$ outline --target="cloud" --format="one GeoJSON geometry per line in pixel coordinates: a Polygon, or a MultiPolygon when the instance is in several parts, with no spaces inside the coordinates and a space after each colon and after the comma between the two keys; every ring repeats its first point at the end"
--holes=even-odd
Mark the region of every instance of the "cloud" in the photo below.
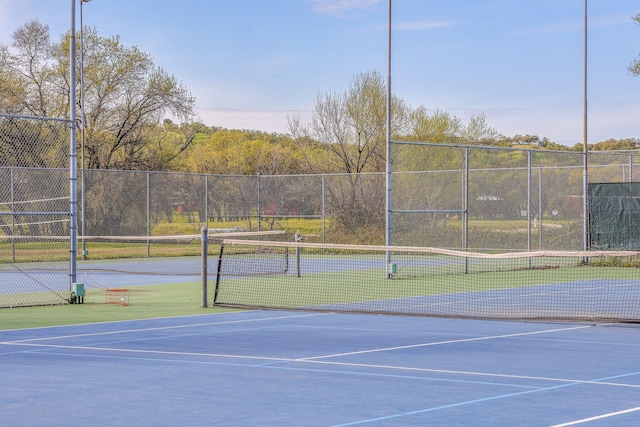
{"type": "Polygon", "coordinates": [[[382,0],[307,0],[315,12],[324,15],[343,15],[347,12],[355,10],[365,10],[379,3],[382,0]]]}

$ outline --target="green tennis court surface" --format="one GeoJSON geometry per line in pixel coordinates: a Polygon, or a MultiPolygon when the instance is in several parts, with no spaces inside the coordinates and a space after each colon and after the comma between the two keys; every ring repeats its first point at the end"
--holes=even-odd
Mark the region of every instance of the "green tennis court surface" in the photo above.
{"type": "Polygon", "coordinates": [[[129,287],[129,305],[106,304],[106,291],[102,289],[88,289],[84,304],[44,306],[40,307],[31,307],[9,308],[0,309],[0,329],[12,329],[101,322],[179,316],[228,311],[223,308],[200,308],[200,299],[201,285],[197,282],[186,282],[155,285],[129,287]]]}
{"type": "Polygon", "coordinates": [[[629,264],[627,257],[599,259],[594,255],[586,264],[577,254],[567,258],[565,252],[557,256],[520,254],[513,258],[503,258],[503,254],[471,254],[482,258],[471,258],[464,254],[435,254],[392,255],[392,269],[388,269],[387,257],[380,248],[368,248],[356,254],[351,247],[339,254],[325,250],[318,251],[293,255],[295,249],[286,248],[280,243],[235,242],[229,250],[225,249],[220,259],[214,301],[216,305],[238,307],[360,312],[433,316],[504,319],[623,320],[640,320],[640,271],[635,264],[629,264]]]}

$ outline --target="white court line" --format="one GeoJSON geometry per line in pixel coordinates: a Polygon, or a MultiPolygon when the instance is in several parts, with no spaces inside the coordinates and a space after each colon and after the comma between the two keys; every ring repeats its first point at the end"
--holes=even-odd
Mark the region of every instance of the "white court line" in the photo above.
{"type": "Polygon", "coordinates": [[[291,359],[283,358],[278,358],[263,356],[225,355],[227,354],[186,352],[165,351],[155,350],[146,350],[126,349],[102,347],[71,346],[63,345],[35,344],[20,342],[9,342],[1,344],[8,345],[30,347],[54,349],[85,350],[125,353],[162,355],[185,356],[201,357],[220,358],[227,358],[276,361],[285,362],[293,361],[291,359]]]}
{"type": "Polygon", "coordinates": [[[633,408],[621,411],[610,413],[583,419],[570,422],[561,424],[557,424],[550,427],[563,427],[581,424],[593,421],[611,417],[628,413],[639,411],[640,407],[635,407],[637,408],[633,408]]]}
{"type": "Polygon", "coordinates": [[[640,388],[640,385],[599,381],[559,378],[528,376],[467,371],[441,370],[425,368],[417,368],[387,365],[365,364],[342,362],[331,362],[308,359],[297,359],[262,356],[232,355],[233,354],[167,351],[113,348],[41,344],[17,342],[11,343],[4,344],[22,347],[30,347],[50,349],[93,351],[131,354],[198,357],[209,358],[222,358],[248,360],[255,360],[285,363],[302,363],[354,367],[370,368],[429,373],[441,373],[470,376],[476,376],[558,382],[570,384],[588,384],[635,388],[640,388]]]}
{"type": "Polygon", "coordinates": [[[398,366],[386,365],[353,363],[343,362],[333,362],[313,360],[292,360],[292,362],[296,362],[331,365],[369,368],[410,371],[437,373],[472,376],[483,376],[501,378],[518,379],[542,381],[599,385],[615,386],[619,387],[640,388],[640,385],[622,383],[608,382],[589,380],[582,380],[563,378],[543,377],[507,374],[466,371],[447,370],[424,368],[417,368],[398,366]]]}
{"type": "Polygon", "coordinates": [[[397,350],[432,346],[450,344],[488,340],[505,338],[526,336],[550,333],[583,329],[594,327],[590,325],[581,325],[572,327],[552,329],[539,331],[527,332],[479,337],[462,339],[433,342],[424,343],[392,347],[374,349],[357,351],[305,358],[298,360],[315,360],[336,357],[355,355],[378,352],[397,350]]]}
{"type": "MultiPolygon", "coordinates": [[[[310,314],[302,314],[283,316],[254,319],[246,319],[204,323],[183,325],[143,328],[102,332],[68,335],[64,335],[49,337],[37,338],[0,342],[0,344],[11,344],[26,343],[53,340],[71,338],[100,336],[129,333],[168,330],[195,327],[228,324],[258,322],[265,321],[307,317],[320,316],[327,315],[331,313],[314,313],[310,314]]],[[[67,325],[70,326],[78,326],[76,325],[67,325]]]]}
{"type": "MultiPolygon", "coordinates": [[[[309,314],[303,314],[255,319],[246,319],[217,322],[211,322],[195,324],[134,329],[102,332],[59,336],[38,338],[0,342],[0,344],[9,344],[32,343],[60,339],[101,336],[118,334],[179,329],[194,327],[229,324],[259,322],[271,320],[276,320],[330,315],[330,313],[313,313],[309,314]]],[[[312,360],[370,353],[422,347],[457,343],[478,341],[503,338],[533,335],[588,328],[593,327],[590,325],[575,326],[577,327],[562,328],[538,331],[499,335],[433,342],[424,343],[393,347],[364,350],[352,352],[334,354],[297,359],[297,361],[312,360]]]]}
{"type": "MultiPolygon", "coordinates": [[[[286,363],[304,363],[395,370],[432,373],[442,373],[460,375],[493,377],[569,383],[578,383],[640,388],[640,385],[574,379],[528,376],[478,372],[405,367],[401,366],[353,363],[347,362],[333,362],[320,359],[377,352],[455,343],[468,342],[509,337],[525,336],[562,331],[589,328],[593,326],[584,325],[572,327],[492,336],[442,341],[418,344],[327,355],[304,358],[287,358],[260,356],[250,356],[213,353],[180,352],[170,351],[122,349],[118,348],[40,344],[33,342],[39,340],[28,340],[16,341],[1,343],[7,345],[55,349],[86,350],[138,354],[182,356],[196,357],[259,360],[286,363]]],[[[139,329],[119,332],[131,332],[180,328],[193,325],[181,325],[183,326],[171,327],[139,329]]],[[[204,325],[227,323],[240,323],[257,321],[270,319],[251,319],[234,321],[199,324],[204,325]]],[[[305,317],[309,315],[295,315],[270,318],[275,319],[305,317]]],[[[115,332],[95,334],[96,335],[110,334],[115,332]]],[[[94,334],[84,334],[90,336],[94,334]]]]}

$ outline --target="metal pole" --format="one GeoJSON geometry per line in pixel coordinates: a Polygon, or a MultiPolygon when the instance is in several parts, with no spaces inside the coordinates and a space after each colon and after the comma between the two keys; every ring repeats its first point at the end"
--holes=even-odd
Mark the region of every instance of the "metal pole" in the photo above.
{"type": "MultiPolygon", "coordinates": [[[[532,154],[529,149],[528,153],[527,178],[527,231],[527,250],[530,251],[532,250],[532,211],[531,213],[532,205],[532,154]]],[[[528,263],[530,270],[532,267],[532,258],[529,258],[528,263]]]]}
{"type": "MultiPolygon", "coordinates": [[[[15,205],[15,183],[14,168],[10,168],[10,176],[11,198],[11,212],[16,212],[15,205]]],[[[15,235],[15,225],[16,219],[15,215],[11,215],[11,233],[12,239],[11,237],[12,247],[12,262],[16,261],[15,235]]]]}
{"type": "Polygon", "coordinates": [[[92,0],[80,0],[80,42],[81,64],[80,70],[81,74],[81,140],[81,223],[82,245],[82,255],[83,259],[87,259],[86,242],[84,238],[86,234],[86,228],[85,213],[86,209],[85,188],[85,160],[84,156],[85,152],[85,134],[86,130],[85,115],[85,99],[84,76],[84,59],[85,53],[84,49],[83,20],[83,3],[91,1],[92,0]]]}
{"type": "MultiPolygon", "coordinates": [[[[150,172],[146,172],[146,234],[148,238],[150,235],[150,231],[151,227],[150,222],[150,172]]],[[[147,241],[147,257],[150,257],[150,238],[147,241]]]]}
{"type": "Polygon", "coordinates": [[[205,309],[208,305],[207,301],[208,297],[207,295],[208,273],[208,229],[206,226],[201,228],[201,247],[202,245],[201,256],[202,263],[201,272],[201,307],[205,309]]]}
{"type": "MultiPolygon", "coordinates": [[[[468,228],[469,230],[469,158],[470,150],[468,146],[465,150],[464,164],[463,191],[463,250],[466,251],[469,249],[468,239],[469,235],[468,228]]],[[[469,261],[468,257],[465,257],[465,275],[470,270],[468,269],[469,261]]]]}
{"type": "Polygon", "coordinates": [[[588,91],[588,0],[584,0],[584,109],[583,132],[583,157],[584,155],[583,166],[584,170],[583,175],[583,209],[584,213],[583,228],[584,251],[589,250],[589,222],[588,177],[588,91]]]}
{"type": "Polygon", "coordinates": [[[72,292],[73,285],[76,281],[77,273],[77,266],[76,262],[77,252],[77,166],[76,137],[76,51],[75,24],[75,4],[76,0],[71,0],[71,17],[70,40],[70,100],[70,157],[69,161],[70,175],[70,276],[69,291],[72,292]]]}
{"type": "Polygon", "coordinates": [[[531,213],[532,205],[532,154],[530,150],[527,153],[527,250],[530,251],[532,250],[532,212],[531,213]]]}
{"type": "Polygon", "coordinates": [[[257,229],[260,233],[261,229],[261,188],[260,173],[257,173],[257,223],[258,221],[257,227],[257,229]]]}
{"type": "Polygon", "coordinates": [[[325,243],[326,235],[326,225],[325,204],[325,174],[322,174],[321,179],[321,183],[322,189],[321,187],[322,207],[322,242],[325,243]]]}
{"type": "Polygon", "coordinates": [[[209,214],[208,216],[209,211],[208,206],[208,175],[205,175],[205,201],[204,199],[205,207],[205,226],[208,227],[209,219],[209,214]]]}
{"type": "MultiPolygon", "coordinates": [[[[301,248],[298,246],[296,246],[296,269],[297,277],[301,277],[301,248]]],[[[301,235],[299,230],[295,232],[294,239],[297,244],[298,243],[302,241],[301,235]]]]}
{"type": "MultiPolygon", "coordinates": [[[[391,111],[392,101],[391,78],[391,52],[392,30],[392,0],[388,0],[388,30],[387,63],[387,100],[386,131],[386,205],[385,226],[386,230],[385,241],[385,246],[391,246],[392,242],[392,223],[391,219],[392,209],[392,205],[391,201],[392,191],[391,176],[392,178],[391,155],[391,111]]],[[[391,260],[391,251],[386,251],[387,271],[387,277],[391,278],[389,271],[391,260]]]]}
{"type": "Polygon", "coordinates": [[[542,203],[543,205],[542,190],[543,192],[542,181],[542,167],[538,167],[538,220],[539,234],[538,232],[539,238],[539,245],[538,249],[541,250],[543,249],[543,212],[544,214],[542,203]]]}
{"type": "Polygon", "coordinates": [[[464,153],[464,169],[462,179],[462,183],[463,189],[462,189],[463,218],[462,243],[463,250],[468,250],[468,224],[469,214],[468,216],[469,208],[469,156],[470,150],[467,146],[464,153]]]}

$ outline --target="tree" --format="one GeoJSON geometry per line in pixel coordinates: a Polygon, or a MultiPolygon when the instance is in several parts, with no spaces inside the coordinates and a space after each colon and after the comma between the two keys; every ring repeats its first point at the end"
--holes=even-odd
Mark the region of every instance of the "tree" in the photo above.
{"type": "MultiPolygon", "coordinates": [[[[339,93],[332,91],[317,96],[310,123],[302,125],[298,117],[289,118],[289,131],[300,146],[306,160],[316,159],[313,152],[318,146],[311,142],[316,140],[323,148],[324,162],[321,169],[314,172],[339,172],[349,174],[326,185],[327,203],[335,209],[336,221],[331,227],[337,232],[352,235],[364,235],[382,222],[384,205],[384,186],[378,182],[374,185],[364,172],[377,172],[385,170],[386,162],[386,139],[387,94],[385,81],[380,73],[374,71],[359,74],[354,77],[346,91],[339,93]]],[[[405,134],[408,128],[409,109],[402,100],[392,96],[391,103],[391,134],[397,136],[405,134]]],[[[319,166],[318,162],[308,162],[313,166],[319,166]]]]}
{"type": "Polygon", "coordinates": [[[458,142],[464,126],[461,120],[447,112],[436,110],[433,114],[429,114],[427,110],[423,105],[410,112],[411,132],[409,139],[413,141],[444,143],[453,143],[458,142]]]}
{"type": "MultiPolygon", "coordinates": [[[[289,117],[289,131],[297,141],[307,142],[312,139],[324,145],[330,154],[326,160],[327,172],[359,173],[384,170],[386,158],[386,112],[387,105],[386,84],[381,74],[374,71],[362,73],[354,77],[345,93],[330,92],[317,95],[311,120],[307,125],[301,124],[298,117],[289,117]]],[[[397,135],[405,132],[408,122],[408,109],[402,100],[392,97],[392,134],[397,135]]]]}
{"type": "Polygon", "coordinates": [[[632,150],[637,148],[636,145],[637,141],[631,137],[627,139],[609,139],[605,141],[598,142],[591,147],[592,150],[597,151],[603,151],[626,150],[632,150]]]}
{"type": "MultiPolygon", "coordinates": [[[[193,116],[194,100],[186,88],[178,83],[176,78],[154,64],[150,56],[137,48],[124,46],[118,36],[101,38],[95,29],[85,28],[84,33],[84,59],[86,128],[85,143],[86,167],[132,169],[167,168],[162,162],[174,158],[188,147],[194,135],[189,126],[179,127],[172,138],[158,135],[164,131],[159,122],[168,115],[188,123],[193,116]]],[[[48,27],[36,21],[30,21],[13,33],[11,46],[0,44],[0,107],[6,112],[48,117],[68,117],[70,86],[79,82],[69,83],[69,33],[63,35],[58,43],[51,43],[48,27]]],[[[80,90],[77,101],[80,108],[80,90]]],[[[81,119],[78,107],[78,124],[81,119]]],[[[79,69],[77,75],[79,80],[81,74],[79,69]]]]}
{"type": "Polygon", "coordinates": [[[488,125],[484,113],[473,115],[462,132],[462,137],[464,142],[470,145],[480,145],[478,144],[491,145],[500,136],[499,132],[494,128],[488,125]]]}
{"type": "Polygon", "coordinates": [[[252,131],[231,130],[223,129],[213,133],[205,140],[190,148],[186,162],[187,168],[194,172],[211,174],[276,175],[307,173],[299,148],[288,136],[252,131]]]}
{"type": "MultiPolygon", "coordinates": [[[[634,75],[640,75],[640,56],[639,58],[634,60],[629,67],[629,71],[634,75]]],[[[640,13],[639,13],[632,18],[636,21],[636,23],[640,24],[640,13]]]]}
{"type": "Polygon", "coordinates": [[[484,144],[489,145],[495,143],[500,134],[496,129],[488,125],[485,114],[482,113],[472,116],[466,125],[461,119],[445,111],[436,110],[430,115],[426,108],[422,105],[411,111],[410,115],[411,129],[411,133],[407,138],[413,141],[440,143],[460,143],[472,145],[477,145],[484,144]]]}
{"type": "Polygon", "coordinates": [[[5,111],[17,114],[24,114],[38,116],[58,117],[63,116],[68,109],[61,106],[65,94],[60,95],[60,88],[66,86],[64,77],[61,81],[56,78],[56,65],[51,53],[51,44],[48,27],[43,25],[36,21],[31,21],[13,33],[11,47],[0,43],[0,85],[3,89],[0,93],[0,104],[5,111]]]}

